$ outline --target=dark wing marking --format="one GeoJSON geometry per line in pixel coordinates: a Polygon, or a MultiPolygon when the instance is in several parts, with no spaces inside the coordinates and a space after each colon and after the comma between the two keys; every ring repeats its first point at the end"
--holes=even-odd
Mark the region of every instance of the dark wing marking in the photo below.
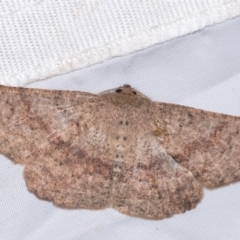
{"type": "Polygon", "coordinates": [[[232,116],[204,111],[188,107],[171,104],[160,103],[156,103],[155,118],[155,135],[159,138],[169,154],[179,163],[184,167],[191,171],[197,180],[207,187],[212,188],[231,183],[232,182],[240,180],[240,118],[232,116]]]}

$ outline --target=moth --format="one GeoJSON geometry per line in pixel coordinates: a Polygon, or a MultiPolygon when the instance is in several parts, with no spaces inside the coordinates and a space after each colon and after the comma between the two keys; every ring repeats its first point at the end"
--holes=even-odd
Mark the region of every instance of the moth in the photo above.
{"type": "Polygon", "coordinates": [[[115,209],[122,213],[133,216],[152,219],[162,219],[195,208],[203,194],[203,187],[214,188],[232,183],[240,180],[240,118],[201,110],[173,104],[154,102],[133,88],[129,84],[118,88],[101,93],[97,95],[83,92],[19,88],[0,86],[0,152],[15,163],[24,165],[24,177],[28,190],[41,199],[50,201],[59,207],[77,209],[102,209],[110,207],[115,209]]]}

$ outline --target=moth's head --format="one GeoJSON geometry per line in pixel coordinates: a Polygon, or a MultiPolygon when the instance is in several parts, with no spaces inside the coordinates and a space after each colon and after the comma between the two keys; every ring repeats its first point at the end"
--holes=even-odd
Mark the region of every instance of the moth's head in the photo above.
{"type": "Polygon", "coordinates": [[[115,93],[125,95],[137,95],[137,91],[130,86],[131,85],[126,84],[124,85],[123,86],[116,89],[115,88],[115,93]]]}
{"type": "Polygon", "coordinates": [[[140,96],[146,99],[150,100],[150,99],[130,86],[129,84],[124,84],[123,86],[113,89],[108,90],[101,93],[98,95],[111,95],[113,94],[117,96],[130,97],[134,96],[138,97],[140,96]]]}
{"type": "Polygon", "coordinates": [[[117,88],[106,91],[99,94],[101,96],[109,102],[114,104],[115,105],[120,106],[124,106],[128,105],[132,106],[136,106],[136,107],[142,104],[146,101],[148,102],[151,100],[150,99],[130,86],[129,84],[126,84],[122,86],[117,88]]]}

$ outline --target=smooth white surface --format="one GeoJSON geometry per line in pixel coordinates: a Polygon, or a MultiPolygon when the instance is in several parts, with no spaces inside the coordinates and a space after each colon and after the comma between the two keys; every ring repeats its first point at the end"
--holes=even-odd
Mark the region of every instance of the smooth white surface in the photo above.
{"type": "Polygon", "coordinates": [[[58,0],[14,0],[8,1],[0,1],[0,84],[16,86],[21,86],[27,83],[65,73],[111,59],[111,58],[131,53],[170,39],[186,34],[240,15],[240,0],[146,0],[142,1],[130,0],[70,0],[66,1],[58,0]]]}
{"type": "MultiPolygon", "coordinates": [[[[182,104],[203,109],[240,116],[240,17],[212,27],[207,28],[193,34],[178,38],[140,52],[123,57],[116,58],[110,61],[64,75],[33,83],[27,87],[37,87],[41,88],[78,90],[96,93],[128,83],[146,95],[154,100],[182,104]]],[[[192,239],[196,240],[215,239],[239,239],[240,213],[240,183],[235,184],[214,190],[205,190],[204,198],[194,210],[159,221],[147,220],[125,216],[112,209],[98,211],[80,210],[66,210],[57,208],[50,203],[38,199],[27,191],[22,175],[23,167],[13,164],[1,155],[0,160],[0,239],[51,239],[55,240],[76,239],[145,239],[153,240],[158,239],[170,240],[174,239],[181,240],[192,239]]]]}

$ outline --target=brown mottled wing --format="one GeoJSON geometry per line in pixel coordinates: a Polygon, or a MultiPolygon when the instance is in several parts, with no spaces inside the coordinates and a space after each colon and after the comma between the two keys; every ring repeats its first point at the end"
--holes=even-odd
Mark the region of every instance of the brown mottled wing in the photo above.
{"type": "Polygon", "coordinates": [[[109,150],[106,143],[106,137],[103,137],[101,126],[97,125],[98,114],[98,97],[92,94],[77,92],[15,88],[0,86],[0,153],[17,163],[25,165],[24,175],[28,189],[40,198],[51,201],[60,206],[72,208],[102,208],[108,205],[107,201],[110,191],[112,171],[111,161],[107,158],[109,150]]]}
{"type": "Polygon", "coordinates": [[[127,163],[122,168],[122,173],[119,178],[114,196],[114,203],[113,207],[123,213],[134,216],[152,219],[160,219],[168,217],[174,214],[182,213],[195,207],[202,197],[202,186],[197,182],[192,174],[173,160],[171,156],[168,155],[161,145],[153,135],[138,135],[135,150],[135,154],[127,156],[127,163]],[[131,163],[128,168],[126,167],[130,161],[131,163]]]}
{"type": "Polygon", "coordinates": [[[232,182],[240,180],[240,118],[232,116],[204,111],[188,107],[171,104],[159,103],[155,103],[156,107],[154,116],[155,122],[155,133],[167,151],[177,162],[190,171],[191,171],[197,180],[207,187],[212,188],[231,183],[232,182]]]}

